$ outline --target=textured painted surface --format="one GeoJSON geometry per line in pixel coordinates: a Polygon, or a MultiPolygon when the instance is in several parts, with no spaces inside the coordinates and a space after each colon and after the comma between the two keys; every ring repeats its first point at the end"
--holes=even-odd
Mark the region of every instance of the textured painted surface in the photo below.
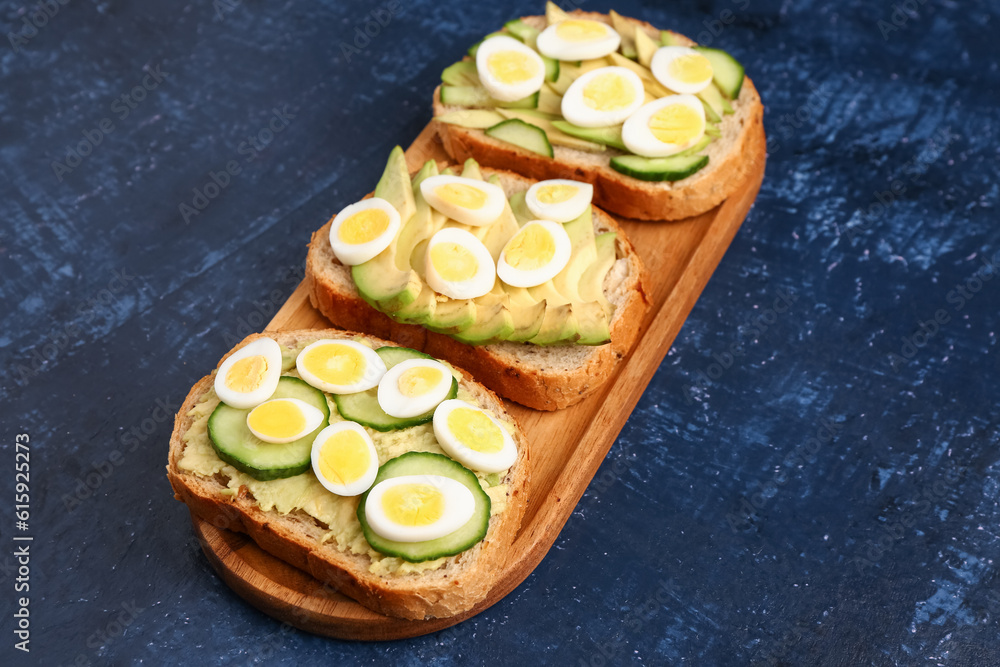
{"type": "MultiPolygon", "coordinates": [[[[428,120],[428,96],[442,70],[470,44],[514,14],[538,12],[542,3],[435,3],[400,0],[386,27],[349,60],[343,50],[380,4],[239,2],[151,3],[76,1],[61,6],[42,29],[0,52],[0,156],[3,404],[0,657],[30,664],[455,664],[481,664],[499,655],[522,664],[681,664],[980,665],[1000,663],[998,351],[1000,280],[976,280],[984,259],[999,259],[997,4],[941,1],[887,2],[824,3],[751,0],[616,5],[619,10],[729,49],[744,62],[766,101],[771,158],[760,198],[614,448],[548,557],[518,590],[479,617],[436,636],[379,645],[338,642],[290,631],[244,604],[215,577],[193,542],[187,512],[173,499],[163,471],[171,413],[190,386],[244,333],[260,326],[296,285],[309,234],[340,207],[369,190],[391,145],[408,143],[428,120]],[[29,432],[32,444],[31,654],[13,652],[13,438],[29,432]],[[96,145],[69,173],[52,169],[86,133],[96,145]],[[209,201],[193,200],[231,160],[239,170],[209,201]],[[273,122],[280,129],[266,146],[243,143],[273,122]],[[115,101],[146,81],[140,102],[115,101]],[[185,220],[180,204],[208,206],[185,220]]],[[[7,2],[0,16],[4,31],[19,31],[34,5],[7,2]]]]}

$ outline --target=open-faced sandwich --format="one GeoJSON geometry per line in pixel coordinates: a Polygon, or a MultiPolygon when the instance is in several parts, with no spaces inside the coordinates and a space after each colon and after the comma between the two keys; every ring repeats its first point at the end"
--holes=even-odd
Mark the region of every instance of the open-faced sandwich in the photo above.
{"type": "Polygon", "coordinates": [[[192,388],[177,416],[169,450],[168,476],[176,496],[197,516],[218,526],[247,533],[264,549],[380,613],[410,619],[454,616],[483,600],[500,571],[522,519],[527,491],[528,453],[523,434],[496,396],[461,370],[419,352],[364,335],[332,330],[283,332],[249,336],[192,388]]]}
{"type": "Polygon", "coordinates": [[[434,115],[444,148],[456,162],[472,157],[484,166],[511,170],[535,179],[576,179],[593,184],[595,203],[620,215],[643,220],[676,220],[703,213],[726,199],[753,169],[751,137],[761,129],[763,109],[759,95],[740,63],[723,50],[699,46],[686,37],[610,11],[608,15],[578,11],[566,13],[549,1],[545,15],[514,19],[470,48],[466,57],[444,70],[441,85],[434,91],[434,115]]]}
{"type": "Polygon", "coordinates": [[[481,169],[473,159],[457,169],[428,161],[414,176],[409,173],[402,149],[395,148],[373,196],[346,207],[311,237],[305,279],[312,304],[336,326],[372,333],[447,360],[471,372],[476,379],[503,396],[532,408],[551,410],[573,405],[599,388],[621,358],[631,349],[648,303],[642,285],[643,265],[614,219],[591,205],[592,185],[570,180],[535,182],[509,172],[481,169]]]}

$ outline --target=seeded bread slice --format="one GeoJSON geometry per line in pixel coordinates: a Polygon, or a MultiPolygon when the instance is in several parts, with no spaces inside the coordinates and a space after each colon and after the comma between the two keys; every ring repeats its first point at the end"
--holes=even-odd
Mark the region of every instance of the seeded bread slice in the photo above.
{"type": "MultiPolygon", "coordinates": [[[[750,140],[763,120],[763,107],[759,94],[748,76],[744,81],[738,98],[730,103],[735,113],[724,116],[719,128],[722,135],[707,147],[708,165],[688,178],[673,182],[647,182],[617,172],[609,166],[611,158],[626,153],[610,147],[598,154],[561,146],[553,146],[554,158],[548,158],[488,136],[482,130],[434,121],[444,148],[452,159],[460,163],[471,157],[484,166],[510,170],[534,179],[566,178],[590,182],[595,186],[594,200],[596,204],[625,217],[641,220],[678,220],[700,214],[713,208],[727,198],[754,168],[750,140]]],[[[439,86],[433,96],[434,117],[462,108],[441,104],[439,86]]],[[[612,23],[608,15],[574,10],[571,16],[612,23]]],[[[627,20],[642,27],[658,44],[661,32],[648,23],[632,19],[627,20]]],[[[545,16],[527,16],[520,19],[540,30],[547,26],[545,16]]],[[[678,44],[694,46],[695,42],[680,34],[672,33],[678,44]]]]}
{"type": "MultiPolygon", "coordinates": [[[[399,323],[368,305],[358,293],[349,268],[336,259],[329,242],[329,222],[313,234],[307,257],[305,279],[311,303],[336,326],[380,336],[448,361],[471,372],[476,379],[505,398],[535,409],[556,410],[576,404],[601,386],[624,355],[630,351],[638,336],[639,326],[649,305],[643,286],[645,268],[618,224],[612,217],[595,207],[593,213],[595,232],[617,231],[616,263],[605,279],[604,293],[614,308],[611,320],[611,343],[599,346],[561,345],[543,347],[531,344],[507,342],[482,346],[468,345],[416,325],[399,323]]],[[[507,196],[528,189],[534,181],[510,172],[482,169],[485,179],[496,173],[507,196]]]]}
{"type": "MultiPolygon", "coordinates": [[[[453,616],[470,609],[484,598],[501,572],[512,542],[519,528],[527,499],[529,475],[529,449],[525,437],[496,395],[473,380],[466,371],[460,385],[472,394],[478,403],[500,419],[516,425],[513,434],[518,450],[518,459],[499,483],[507,485],[507,502],[504,511],[491,517],[486,538],[470,549],[448,559],[444,566],[421,573],[374,574],[369,571],[370,559],[367,554],[356,554],[342,550],[333,542],[322,543],[328,527],[304,512],[297,511],[287,514],[262,510],[245,485],[234,494],[227,488],[228,480],[222,472],[210,477],[183,470],[178,465],[186,446],[185,436],[194,421],[191,411],[214,386],[214,373],[203,378],[192,388],[177,415],[170,442],[167,474],[176,498],[186,504],[192,513],[218,527],[248,534],[262,549],[304,571],[369,608],[382,614],[410,619],[439,618],[453,616]]],[[[329,329],[267,333],[281,345],[290,347],[325,338],[364,338],[376,348],[390,343],[373,337],[329,329]]],[[[219,362],[247,344],[263,336],[256,333],[246,338],[219,362]]]]}

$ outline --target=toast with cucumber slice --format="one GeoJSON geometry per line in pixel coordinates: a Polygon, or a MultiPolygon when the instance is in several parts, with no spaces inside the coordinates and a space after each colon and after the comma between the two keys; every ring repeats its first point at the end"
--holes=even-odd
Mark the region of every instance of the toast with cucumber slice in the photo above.
{"type": "Polygon", "coordinates": [[[218,368],[195,384],[177,414],[170,443],[167,473],[175,494],[199,518],[221,528],[245,533],[265,550],[378,613],[409,619],[442,618],[466,612],[485,598],[509,554],[527,502],[529,451],[523,433],[499,399],[464,371],[407,348],[371,336],[330,329],[253,334],[223,357],[218,368]],[[318,419],[277,440],[274,435],[297,418],[271,409],[270,420],[255,420],[255,412],[287,402],[318,419]],[[430,410],[405,404],[428,388],[428,374],[439,373],[441,383],[430,410]],[[367,389],[327,391],[333,374],[365,377],[367,389]],[[252,402],[240,400],[259,387],[265,387],[252,402]],[[350,449],[367,442],[372,449],[350,449]]]}
{"type": "MultiPolygon", "coordinates": [[[[541,216],[530,209],[534,197],[528,191],[536,182],[513,173],[480,168],[474,160],[450,166],[430,161],[411,175],[402,148],[395,147],[372,197],[350,206],[313,234],[307,255],[305,281],[311,304],[337,327],[370,333],[447,360],[469,371],[479,381],[505,398],[539,410],[557,410],[577,403],[599,389],[637,339],[640,324],[649,304],[643,285],[645,268],[616,220],[584,199],[566,224],[544,222],[564,234],[571,249],[562,266],[549,280],[534,279],[532,287],[513,287],[505,281],[500,252],[541,216]],[[496,263],[496,281],[488,276],[484,295],[474,298],[450,298],[429,285],[430,244],[442,233],[459,231],[480,244],[490,271],[496,263]],[[374,257],[349,266],[337,253],[330,229],[354,207],[376,202],[399,213],[402,223],[389,244],[374,257]],[[487,225],[465,226],[433,208],[422,192],[431,179],[456,179],[461,187],[473,186],[496,193],[501,200],[487,225]]],[[[555,188],[583,186],[578,195],[586,191],[587,184],[559,185],[555,188]]]]}
{"type": "MultiPolygon", "coordinates": [[[[701,47],[686,37],[616,13],[564,12],[549,1],[545,16],[527,16],[511,21],[470,48],[462,60],[446,68],[432,98],[435,124],[445,150],[458,163],[472,157],[486,167],[513,171],[534,179],[576,179],[594,184],[594,202],[609,211],[636,220],[679,220],[709,211],[733,193],[749,172],[760,170],[763,106],[758,92],[740,64],[722,49],[701,47]],[[608,110],[607,99],[595,99],[592,88],[576,99],[573,92],[597,73],[627,70],[641,81],[645,105],[624,118],[609,111],[594,115],[593,109],[608,110]],[[544,78],[540,89],[517,99],[507,99],[531,89],[487,80],[490,65],[479,49],[500,40],[507,61],[506,77],[518,77],[509,54],[518,52],[518,44],[538,55],[521,62],[522,69],[539,56],[544,78]],[[651,132],[641,128],[643,108],[669,97],[692,102],[704,132],[677,140],[677,114],[652,121],[651,132]],[[607,26],[617,46],[586,53],[580,46],[596,26],[607,26]],[[686,57],[695,78],[699,69],[707,73],[699,85],[670,78],[679,70],[671,70],[679,56],[686,57]],[[567,38],[559,40],[558,29],[565,26],[567,38]],[[591,108],[581,108],[584,96],[591,108]]],[[[605,98],[612,87],[596,88],[605,98]]]]}

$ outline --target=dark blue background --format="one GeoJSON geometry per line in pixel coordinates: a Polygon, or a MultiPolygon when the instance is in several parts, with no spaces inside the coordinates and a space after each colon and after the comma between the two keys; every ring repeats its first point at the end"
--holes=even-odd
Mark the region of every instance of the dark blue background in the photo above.
{"type": "MultiPolygon", "coordinates": [[[[998,317],[1000,280],[976,280],[983,258],[999,259],[997,3],[932,0],[829,2],[754,0],[617,4],[618,10],[727,49],[743,61],[765,100],[771,157],[758,201],[612,451],[547,558],[519,589],[479,617],[438,635],[386,644],[351,644],[289,631],[242,602],[215,576],[193,542],[187,510],[173,499],[164,471],[172,413],[186,392],[247,329],[258,329],[297,284],[309,235],[342,206],[370,190],[392,145],[409,143],[429,119],[429,96],[443,68],[507,18],[541,11],[541,3],[454,3],[399,0],[390,23],[348,60],[344,48],[382,4],[206,0],[196,3],[70,0],[31,38],[6,40],[0,52],[0,165],[4,451],[0,523],[1,654],[39,664],[247,664],[480,664],[490,661],[576,665],[667,664],[983,665],[1000,663],[998,317]],[[13,652],[13,442],[19,431],[32,437],[31,656],[13,652]],[[241,171],[188,221],[179,209],[233,159],[241,171]],[[53,168],[86,134],[101,141],[60,180],[53,168]],[[240,144],[267,126],[277,108],[288,123],[260,152],[240,144]],[[158,67],[163,77],[131,110],[116,101],[158,67]],[[791,304],[782,314],[770,310],[782,294],[791,304]]],[[[5,31],[20,31],[36,5],[4,2],[0,18],[5,31]]]]}

